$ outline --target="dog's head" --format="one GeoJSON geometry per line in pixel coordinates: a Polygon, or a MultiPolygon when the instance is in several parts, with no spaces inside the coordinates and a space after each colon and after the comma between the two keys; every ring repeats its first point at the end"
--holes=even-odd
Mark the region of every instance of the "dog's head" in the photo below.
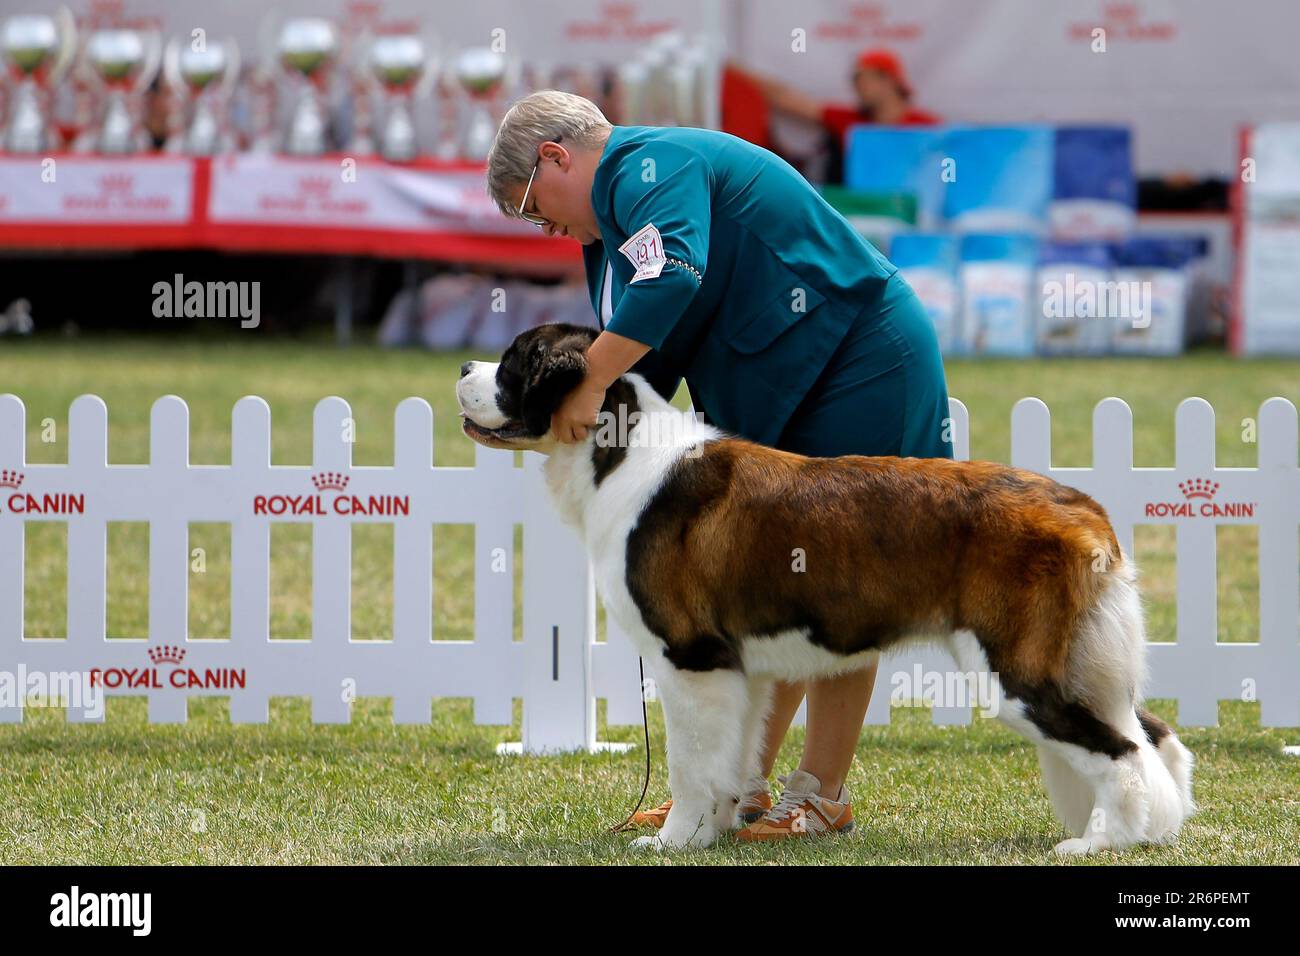
{"type": "Polygon", "coordinates": [[[462,366],[456,392],[464,416],[463,431],[469,438],[488,447],[549,452],[555,441],[549,436],[551,417],[567,395],[582,382],[586,372],[586,350],[598,333],[594,328],[553,322],[521,332],[503,354],[499,363],[467,362],[462,366]]]}

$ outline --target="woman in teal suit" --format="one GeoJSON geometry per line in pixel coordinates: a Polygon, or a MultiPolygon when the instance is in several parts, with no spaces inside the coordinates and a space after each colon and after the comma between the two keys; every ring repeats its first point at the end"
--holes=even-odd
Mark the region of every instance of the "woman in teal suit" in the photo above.
{"type": "MultiPolygon", "coordinates": [[[[553,416],[552,429],[559,441],[580,441],[596,422],[608,385],[629,370],[640,372],[668,399],[685,377],[696,410],[714,425],[754,441],[806,455],[834,456],[846,454],[951,457],[945,376],[933,327],[918,299],[896,270],[785,161],[761,148],[724,133],[702,129],[611,126],[594,103],[573,94],[543,90],[519,101],[506,114],[488,159],[488,190],[503,212],[582,242],[589,289],[602,330],[588,350],[588,376],[553,416]]],[[[768,724],[763,771],[742,809],[755,819],[739,838],[765,840],[843,831],[853,824],[845,783],[876,675],[874,667],[830,679],[778,686],[768,724]],[[783,798],[773,807],[767,784],[785,733],[805,693],[808,701],[805,750],[798,770],[786,777],[783,798]]],[[[666,809],[645,814],[645,822],[661,823],[666,809]]]]}

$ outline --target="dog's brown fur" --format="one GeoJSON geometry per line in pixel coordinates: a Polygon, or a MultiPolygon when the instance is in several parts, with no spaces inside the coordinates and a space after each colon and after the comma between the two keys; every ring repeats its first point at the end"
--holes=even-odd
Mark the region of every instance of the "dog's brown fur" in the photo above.
{"type": "Polygon", "coordinates": [[[885,647],[908,634],[969,629],[978,635],[992,667],[1019,684],[1060,684],[1079,615],[1095,606],[1107,573],[1120,567],[1121,551],[1104,509],[1087,495],[1035,473],[988,462],[879,457],[807,458],[733,438],[705,444],[699,457],[681,460],[673,477],[647,508],[629,540],[627,578],[649,627],[666,642],[670,656],[698,662],[740,653],[731,638],[808,627],[818,644],[841,655],[885,647]],[[653,596],[674,595],[670,604],[653,596]]]}

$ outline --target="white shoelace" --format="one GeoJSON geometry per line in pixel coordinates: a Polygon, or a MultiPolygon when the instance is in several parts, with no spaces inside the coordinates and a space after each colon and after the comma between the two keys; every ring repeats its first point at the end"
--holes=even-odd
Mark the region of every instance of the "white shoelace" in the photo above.
{"type": "MultiPolygon", "coordinates": [[[[786,788],[779,799],[765,816],[774,822],[781,820],[798,812],[804,813],[802,805],[806,802],[813,802],[818,795],[810,792],[793,791],[786,788]]],[[[790,775],[779,775],[778,780],[784,787],[790,775]]]]}
{"type": "Polygon", "coordinates": [[[766,778],[756,777],[749,779],[746,784],[746,789],[739,799],[739,803],[742,807],[748,805],[753,805],[764,795],[770,796],[770,787],[766,778]]]}

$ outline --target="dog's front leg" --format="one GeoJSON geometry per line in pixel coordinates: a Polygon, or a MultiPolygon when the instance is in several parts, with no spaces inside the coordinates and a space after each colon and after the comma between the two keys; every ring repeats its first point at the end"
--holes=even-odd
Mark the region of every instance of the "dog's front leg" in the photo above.
{"type": "Polygon", "coordinates": [[[661,850],[684,847],[708,847],[721,832],[732,828],[744,775],[745,719],[749,701],[748,684],[743,674],[735,670],[683,671],[664,661],[657,674],[659,696],[664,710],[668,753],[669,779],[673,805],[662,829],[653,837],[640,838],[635,844],[661,850]]]}

